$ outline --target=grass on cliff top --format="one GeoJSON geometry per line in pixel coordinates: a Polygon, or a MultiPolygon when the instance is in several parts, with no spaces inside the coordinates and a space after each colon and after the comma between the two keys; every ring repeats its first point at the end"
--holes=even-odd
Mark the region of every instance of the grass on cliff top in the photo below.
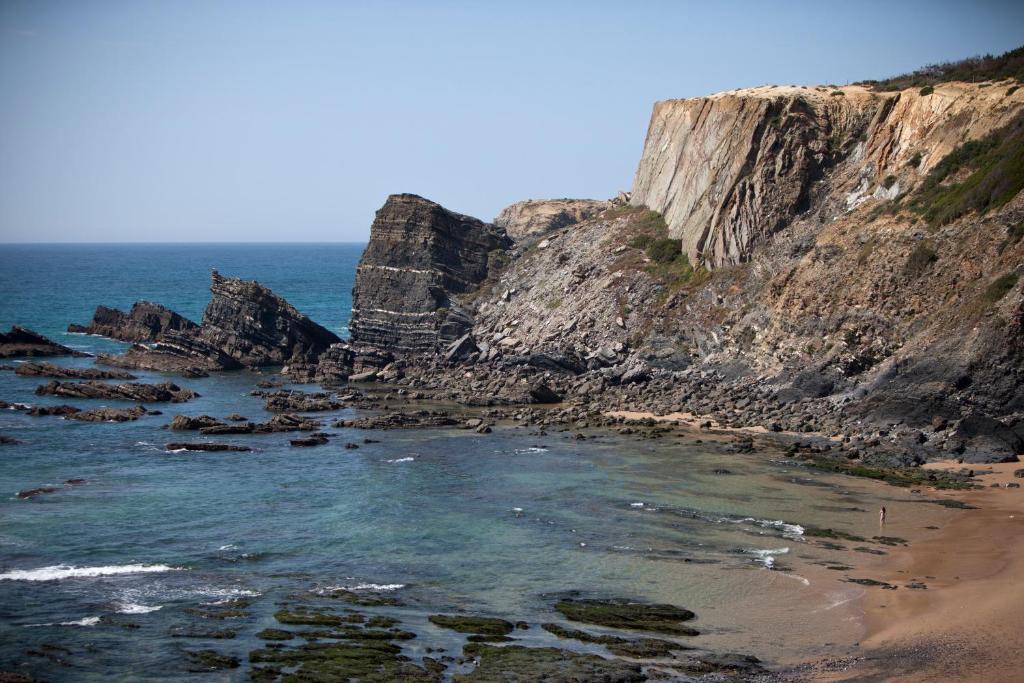
{"type": "Polygon", "coordinates": [[[967,142],[959,146],[939,162],[929,173],[909,203],[909,208],[922,215],[931,228],[937,228],[973,211],[983,214],[1006,204],[1024,188],[1024,115],[1019,115],[1006,127],[992,132],[984,138],[967,142]],[[951,179],[966,173],[966,177],[958,181],[951,179]]]}
{"type": "Polygon", "coordinates": [[[908,74],[904,74],[886,79],[861,81],[861,85],[871,86],[875,91],[895,91],[911,88],[920,88],[950,81],[979,82],[1012,79],[1024,83],[1024,47],[1020,47],[997,56],[988,55],[972,57],[958,61],[929,65],[908,74]]]}

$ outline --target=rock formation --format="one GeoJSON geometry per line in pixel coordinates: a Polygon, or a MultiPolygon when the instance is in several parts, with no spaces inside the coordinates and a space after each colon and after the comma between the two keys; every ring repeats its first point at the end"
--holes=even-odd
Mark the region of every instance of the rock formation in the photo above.
{"type": "Polygon", "coordinates": [[[290,363],[300,367],[313,363],[333,344],[340,342],[338,337],[299,312],[288,302],[257,282],[225,277],[214,271],[211,280],[212,300],[206,309],[200,327],[162,306],[140,302],[133,306],[131,315],[100,307],[90,329],[117,339],[146,338],[151,344],[136,344],[123,355],[101,355],[100,362],[121,367],[144,369],[198,376],[214,371],[290,363]]]}
{"type": "Polygon", "coordinates": [[[510,246],[511,242],[501,229],[471,217],[452,212],[433,202],[411,194],[391,195],[377,214],[371,228],[370,241],[359,262],[353,295],[352,318],[349,325],[354,343],[367,345],[399,354],[433,351],[463,335],[472,323],[454,298],[474,291],[495,267],[495,258],[510,246]]]}
{"type": "Polygon", "coordinates": [[[517,242],[592,218],[610,206],[609,201],[569,199],[535,200],[531,199],[512,204],[501,211],[494,221],[494,225],[504,229],[507,235],[517,242]]]}
{"type": "Polygon", "coordinates": [[[16,366],[15,373],[20,376],[37,377],[48,377],[61,379],[126,380],[137,379],[134,375],[126,372],[101,370],[97,368],[64,367],[48,363],[23,362],[16,366]]]}
{"type": "Polygon", "coordinates": [[[111,384],[97,381],[69,382],[52,381],[47,384],[37,387],[35,394],[40,395],[49,395],[65,397],[95,399],[112,399],[145,402],[184,402],[200,395],[189,389],[180,387],[170,382],[157,385],[136,383],[111,384]]]}
{"type": "Polygon", "coordinates": [[[89,355],[56,343],[42,335],[29,329],[16,325],[7,333],[0,333],[0,358],[51,356],[69,355],[83,357],[89,355]]]}
{"type": "Polygon", "coordinates": [[[84,326],[75,324],[68,325],[68,332],[94,334],[124,341],[135,342],[154,341],[168,331],[190,333],[198,330],[198,325],[164,306],[145,301],[139,301],[134,304],[128,313],[103,306],[98,306],[90,323],[84,326]]]}
{"type": "Polygon", "coordinates": [[[891,199],[932,168],[959,143],[1005,125],[1024,108],[1024,92],[1006,94],[1006,88],[983,89],[967,84],[946,82],[925,95],[915,90],[877,93],[864,86],[826,87],[765,87],[732,91],[705,97],[657,102],[653,111],[643,152],[633,184],[631,204],[645,206],[664,214],[671,236],[682,240],[682,248],[692,261],[712,268],[749,260],[753,248],[812,207],[815,184],[828,172],[833,195],[843,198],[850,208],[870,197],[891,199]]]}
{"type": "Polygon", "coordinates": [[[299,312],[288,302],[257,282],[224,277],[213,271],[211,284],[212,300],[205,310],[199,336],[206,343],[221,350],[242,365],[248,367],[283,364],[293,362],[313,362],[330,346],[341,341],[337,336],[299,312]]]}

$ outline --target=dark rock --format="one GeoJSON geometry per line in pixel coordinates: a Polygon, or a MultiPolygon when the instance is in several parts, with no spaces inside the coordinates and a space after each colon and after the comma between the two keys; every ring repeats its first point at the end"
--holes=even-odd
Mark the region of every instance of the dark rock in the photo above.
{"type": "Polygon", "coordinates": [[[168,382],[158,385],[134,383],[109,384],[95,381],[75,382],[66,382],[53,381],[36,389],[36,395],[50,395],[92,399],[110,399],[152,402],[184,402],[196,397],[197,393],[168,382]]]}
{"type": "Polygon", "coordinates": [[[14,445],[22,443],[16,439],[4,435],[0,435],[0,445],[14,445]]]}
{"type": "Polygon", "coordinates": [[[341,341],[336,335],[303,315],[285,300],[257,282],[224,277],[213,271],[211,278],[212,299],[204,312],[200,334],[203,340],[224,352],[242,365],[249,367],[305,362],[313,362],[332,345],[341,341]]]}
{"type": "Polygon", "coordinates": [[[101,370],[96,368],[63,367],[44,362],[37,363],[33,362],[26,362],[18,365],[15,371],[17,375],[26,376],[48,377],[62,379],[120,380],[132,380],[137,378],[133,375],[126,372],[101,370]]]}
{"type": "Polygon", "coordinates": [[[198,651],[187,651],[186,654],[190,662],[188,669],[191,672],[204,672],[238,668],[240,665],[240,660],[237,656],[220,654],[213,650],[200,650],[198,651]]]}
{"type": "Polygon", "coordinates": [[[444,352],[444,359],[450,362],[463,360],[472,354],[478,352],[479,350],[470,333],[466,333],[451,343],[444,352]]]}
{"type": "Polygon", "coordinates": [[[976,414],[972,414],[961,419],[953,435],[964,443],[963,459],[965,463],[1006,462],[1017,462],[1020,454],[1024,454],[1024,422],[1011,427],[991,417],[976,414]]]}
{"type": "Polygon", "coordinates": [[[351,450],[358,449],[359,445],[355,443],[349,442],[348,442],[344,444],[344,448],[347,449],[351,450]]]}
{"type": "Polygon", "coordinates": [[[179,451],[183,450],[192,451],[215,452],[233,451],[234,452],[247,452],[253,450],[249,447],[236,445],[218,443],[198,442],[172,442],[165,445],[165,450],[170,451],[179,451]]]}
{"type": "Polygon", "coordinates": [[[320,428],[321,424],[317,421],[308,419],[292,414],[274,415],[268,422],[256,424],[254,431],[258,433],[286,432],[299,431],[314,431],[320,428]]]}
{"type": "Polygon", "coordinates": [[[250,422],[227,424],[216,424],[200,428],[199,433],[206,435],[248,434],[255,432],[257,428],[257,424],[250,422]]]}
{"type": "Polygon", "coordinates": [[[353,342],[388,350],[392,353],[436,351],[443,339],[454,340],[466,332],[467,313],[453,302],[453,296],[473,291],[484,281],[491,269],[491,252],[509,249],[511,242],[501,229],[471,217],[454,213],[433,202],[411,194],[391,195],[377,213],[371,229],[370,241],[360,260],[353,292],[353,308],[350,326],[353,342]]]}
{"type": "Polygon", "coordinates": [[[6,333],[0,333],[0,358],[6,358],[68,355],[80,357],[86,357],[90,354],[76,351],[54,342],[42,335],[26,328],[15,325],[6,333]]]}
{"type": "Polygon", "coordinates": [[[121,355],[99,354],[97,362],[108,365],[178,374],[190,377],[206,377],[210,371],[218,371],[239,369],[241,365],[226,353],[193,334],[168,331],[164,333],[158,341],[149,345],[135,344],[125,353],[121,355]]]}
{"type": "Polygon", "coordinates": [[[79,408],[65,404],[60,405],[55,405],[44,406],[42,405],[29,407],[26,413],[32,416],[44,416],[55,415],[65,417],[81,412],[79,408]]]}
{"type": "Polygon", "coordinates": [[[328,440],[327,434],[317,433],[307,437],[289,440],[292,447],[309,447],[327,444],[328,440]]]}
{"type": "Polygon", "coordinates": [[[532,402],[541,404],[560,403],[563,398],[546,384],[542,383],[537,383],[530,388],[530,397],[532,402]]]}
{"type": "Polygon", "coordinates": [[[203,428],[222,424],[217,419],[207,415],[194,416],[176,415],[170,424],[170,430],[194,431],[203,428]]]}
{"type": "Polygon", "coordinates": [[[317,412],[337,410],[345,406],[331,399],[331,395],[326,393],[309,394],[297,391],[279,391],[265,396],[265,408],[272,412],[317,412]]]}
{"type": "Polygon", "coordinates": [[[319,357],[315,369],[313,381],[323,386],[337,386],[343,384],[348,378],[352,374],[355,360],[355,354],[351,346],[347,344],[340,343],[331,345],[319,357]]]}
{"type": "Polygon", "coordinates": [[[103,306],[98,306],[90,323],[86,326],[70,324],[67,331],[99,335],[123,341],[136,342],[155,341],[163,334],[169,331],[182,332],[193,332],[198,329],[198,325],[161,305],[139,300],[134,304],[128,313],[103,306]]]}
{"type": "Polygon", "coordinates": [[[19,499],[29,499],[44,494],[56,493],[59,489],[55,487],[40,487],[37,488],[19,491],[15,496],[19,499]]]}
{"type": "Polygon", "coordinates": [[[65,415],[65,419],[92,422],[119,422],[132,421],[136,420],[147,413],[146,408],[142,406],[137,406],[124,409],[102,408],[76,412],[71,414],[65,415]]]}
{"type": "Polygon", "coordinates": [[[687,647],[676,642],[658,639],[644,638],[634,640],[611,635],[597,635],[579,630],[569,629],[557,624],[545,623],[541,627],[559,638],[572,639],[587,643],[594,643],[604,645],[614,655],[641,659],[666,657],[671,656],[673,651],[688,649],[687,647]]]}
{"type": "Polygon", "coordinates": [[[1013,471],[1013,476],[1017,478],[1024,478],[1024,468],[1020,468],[1022,469],[1017,469],[1013,471]]]}

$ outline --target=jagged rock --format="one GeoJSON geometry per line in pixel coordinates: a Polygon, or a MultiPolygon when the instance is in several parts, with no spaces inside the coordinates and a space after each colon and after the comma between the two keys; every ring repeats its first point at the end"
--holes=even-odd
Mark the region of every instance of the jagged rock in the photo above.
{"type": "Polygon", "coordinates": [[[29,329],[14,324],[8,333],[0,333],[0,358],[4,358],[69,355],[80,357],[86,357],[90,354],[79,352],[54,342],[42,335],[29,329]]]}
{"type": "Polygon", "coordinates": [[[308,394],[296,391],[279,391],[265,396],[265,408],[272,412],[318,412],[336,410],[345,406],[341,403],[332,400],[331,394],[325,393],[308,394]]]}
{"type": "Polygon", "coordinates": [[[225,277],[214,271],[211,277],[212,300],[204,312],[200,334],[203,340],[224,352],[246,367],[303,362],[313,362],[332,345],[341,341],[336,335],[303,315],[285,300],[257,282],[225,277]]]}
{"type": "Polygon", "coordinates": [[[48,395],[95,399],[112,399],[153,402],[184,402],[198,396],[196,392],[178,386],[170,382],[157,385],[133,383],[109,384],[95,381],[75,382],[66,382],[53,381],[36,389],[36,395],[48,395]]]}
{"type": "Polygon", "coordinates": [[[558,403],[562,401],[562,397],[558,394],[546,384],[542,383],[538,383],[530,388],[530,397],[534,403],[546,404],[551,403],[558,403]]]}
{"type": "Polygon", "coordinates": [[[167,331],[186,332],[193,332],[198,329],[198,325],[164,306],[146,301],[139,301],[134,304],[128,313],[103,306],[98,306],[91,321],[87,326],[72,324],[68,326],[68,332],[94,334],[124,341],[135,342],[155,341],[167,331]]]}
{"type": "Polygon", "coordinates": [[[92,422],[117,422],[134,421],[148,413],[144,406],[137,406],[130,408],[123,409],[107,408],[101,408],[76,412],[65,416],[65,419],[92,422]]]}
{"type": "Polygon", "coordinates": [[[210,371],[232,370],[242,368],[241,364],[226,353],[197,336],[175,332],[167,332],[162,335],[160,340],[151,345],[135,344],[123,355],[100,354],[97,359],[99,363],[120,367],[133,368],[178,374],[190,377],[206,377],[210,371]]]}
{"type": "Polygon", "coordinates": [[[306,419],[296,415],[287,414],[273,416],[268,422],[257,424],[254,431],[263,433],[272,432],[313,431],[318,429],[322,426],[318,421],[306,419]]]}
{"type": "Polygon", "coordinates": [[[63,404],[54,406],[33,406],[28,408],[27,414],[34,416],[44,416],[55,415],[65,417],[81,412],[79,408],[69,405],[63,404]]]}
{"type": "Polygon", "coordinates": [[[480,351],[473,339],[471,334],[467,333],[457,339],[449,345],[445,351],[444,356],[445,360],[450,362],[463,360],[473,353],[480,351]]]}
{"type": "Polygon", "coordinates": [[[327,434],[317,433],[306,437],[290,440],[290,445],[294,447],[310,447],[327,444],[329,440],[327,434]]]}
{"type": "Polygon", "coordinates": [[[61,379],[124,380],[132,380],[137,378],[133,375],[126,372],[101,370],[97,368],[83,368],[59,366],[44,362],[40,363],[30,362],[25,362],[18,365],[15,370],[17,375],[24,376],[49,377],[61,379]]]}
{"type": "Polygon", "coordinates": [[[391,195],[377,214],[371,229],[370,241],[360,260],[353,292],[353,310],[350,325],[353,342],[399,353],[435,351],[439,343],[439,333],[451,314],[453,328],[463,335],[465,311],[459,309],[452,297],[475,290],[490,272],[491,252],[501,252],[512,244],[501,229],[476,219],[449,211],[435,203],[412,194],[391,195]]]}
{"type": "Polygon", "coordinates": [[[16,497],[19,499],[30,499],[40,495],[54,493],[58,491],[59,489],[55,487],[39,487],[32,489],[24,490],[17,492],[16,497]]]}
{"type": "Polygon", "coordinates": [[[204,435],[248,434],[256,431],[257,425],[251,422],[241,422],[243,423],[225,424],[217,424],[199,428],[199,432],[204,435]]]}
{"type": "Polygon", "coordinates": [[[169,426],[171,430],[195,431],[205,427],[209,427],[223,424],[214,417],[206,415],[195,416],[175,415],[169,426]]]}
{"type": "Polygon", "coordinates": [[[999,421],[987,416],[973,414],[965,417],[960,421],[954,433],[954,438],[964,443],[963,461],[969,463],[1000,462],[1019,462],[1019,455],[1024,454],[1024,421],[1011,428],[999,421]]]}
{"type": "Polygon", "coordinates": [[[530,237],[542,234],[592,218],[609,207],[610,203],[606,201],[583,199],[562,199],[540,200],[531,199],[515,203],[503,209],[494,220],[494,225],[504,229],[510,238],[518,242],[530,237]]]}
{"type": "Polygon", "coordinates": [[[318,359],[313,377],[313,381],[323,386],[336,386],[344,383],[353,371],[355,353],[350,345],[343,343],[331,345],[318,359]]]}

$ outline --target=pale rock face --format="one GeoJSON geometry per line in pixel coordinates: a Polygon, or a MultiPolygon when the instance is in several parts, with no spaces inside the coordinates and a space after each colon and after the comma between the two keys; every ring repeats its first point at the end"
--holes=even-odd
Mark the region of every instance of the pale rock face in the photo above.
{"type": "Polygon", "coordinates": [[[610,202],[584,199],[558,199],[546,200],[530,199],[512,204],[501,211],[494,221],[495,225],[505,229],[506,233],[516,242],[592,218],[610,206],[610,202]]]}
{"type": "Polygon", "coordinates": [[[985,88],[963,83],[939,84],[930,96],[914,90],[878,94],[856,85],[839,88],[764,87],[727,92],[700,98],[656,102],[635,179],[630,203],[662,212],[672,237],[678,238],[692,261],[712,268],[750,260],[752,249],[811,207],[815,184],[827,174],[840,211],[853,209],[868,197],[892,195],[892,188],[913,183],[899,182],[877,191],[888,175],[918,180],[958,144],[1007,124],[1024,106],[1024,93],[1019,91],[1007,97],[1005,88],[985,88]],[[909,163],[919,153],[922,159],[916,167],[909,163]]]}

